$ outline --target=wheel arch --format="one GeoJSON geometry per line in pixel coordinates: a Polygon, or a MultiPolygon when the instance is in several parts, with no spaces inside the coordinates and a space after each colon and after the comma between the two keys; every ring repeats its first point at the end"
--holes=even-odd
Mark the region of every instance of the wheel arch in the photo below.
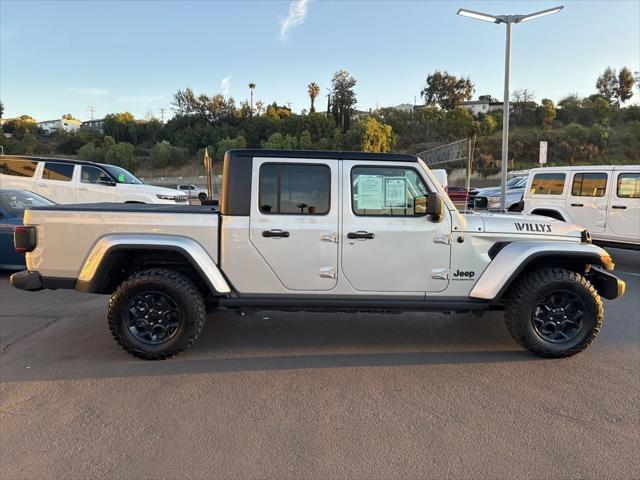
{"type": "Polygon", "coordinates": [[[606,251],[592,244],[555,242],[551,244],[544,244],[547,242],[514,242],[503,247],[483,272],[470,293],[470,297],[496,302],[500,301],[511,285],[526,272],[549,266],[565,268],[583,274],[589,270],[590,264],[609,268],[612,264],[606,251]]]}
{"type": "Polygon", "coordinates": [[[195,241],[186,237],[145,235],[129,236],[110,235],[102,238],[96,243],[84,263],[75,286],[76,290],[91,293],[112,293],[120,282],[139,271],[152,268],[168,268],[182,273],[193,281],[205,292],[215,295],[228,294],[231,290],[226,280],[209,254],[195,241]]]}
{"type": "Polygon", "coordinates": [[[530,214],[544,216],[556,219],[561,221],[568,222],[569,217],[566,213],[557,209],[547,207],[545,208],[536,208],[531,211],[530,214]]]}

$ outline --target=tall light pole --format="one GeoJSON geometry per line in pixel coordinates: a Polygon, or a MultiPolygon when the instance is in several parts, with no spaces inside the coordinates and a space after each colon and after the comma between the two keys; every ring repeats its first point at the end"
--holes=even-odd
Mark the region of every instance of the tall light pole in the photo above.
{"type": "Polygon", "coordinates": [[[503,114],[503,129],[502,146],[501,169],[501,210],[506,211],[506,187],[508,164],[509,121],[509,97],[510,91],[509,87],[510,73],[511,41],[511,32],[512,24],[518,24],[544,16],[560,12],[564,7],[563,5],[525,15],[494,15],[463,9],[459,9],[457,14],[475,19],[498,24],[506,24],[505,72],[504,87],[503,114]]]}

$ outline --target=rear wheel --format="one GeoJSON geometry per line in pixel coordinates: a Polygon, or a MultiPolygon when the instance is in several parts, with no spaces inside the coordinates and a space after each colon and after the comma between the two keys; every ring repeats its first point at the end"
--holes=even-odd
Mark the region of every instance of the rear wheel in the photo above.
{"type": "Polygon", "coordinates": [[[589,346],[599,333],[604,315],[602,301],[592,284],[583,276],[575,272],[560,268],[542,268],[524,276],[510,290],[507,296],[505,308],[505,318],[507,329],[518,344],[532,352],[544,357],[556,358],[570,356],[580,352],[589,346]]]}
{"type": "Polygon", "coordinates": [[[202,202],[206,200],[207,198],[207,194],[203,192],[198,195],[198,199],[202,202]]]}
{"type": "Polygon", "coordinates": [[[151,269],[136,274],[123,282],[117,289],[111,298],[108,311],[108,324],[113,337],[127,352],[139,358],[151,360],[165,359],[174,356],[191,347],[202,331],[206,314],[203,296],[193,283],[183,275],[167,269],[151,269]]]}

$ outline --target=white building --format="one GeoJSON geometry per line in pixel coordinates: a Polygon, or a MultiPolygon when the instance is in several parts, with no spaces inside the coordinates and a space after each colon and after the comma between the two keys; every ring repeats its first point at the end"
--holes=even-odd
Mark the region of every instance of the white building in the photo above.
{"type": "Polygon", "coordinates": [[[469,101],[461,102],[460,105],[461,107],[471,111],[472,114],[477,115],[480,113],[486,114],[498,110],[502,110],[503,106],[503,102],[493,102],[481,100],[477,100],[473,101],[469,101]]]}
{"type": "Polygon", "coordinates": [[[55,131],[61,131],[70,132],[79,130],[81,125],[80,121],[73,119],[60,118],[62,119],[50,120],[37,123],[37,126],[41,128],[45,133],[49,134],[55,131]]]}

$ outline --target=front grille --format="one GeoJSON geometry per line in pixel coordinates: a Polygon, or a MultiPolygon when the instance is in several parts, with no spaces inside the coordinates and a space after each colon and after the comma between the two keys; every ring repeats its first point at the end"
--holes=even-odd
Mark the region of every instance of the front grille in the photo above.
{"type": "Polygon", "coordinates": [[[468,195],[467,204],[467,208],[469,209],[473,209],[474,207],[474,199],[477,194],[477,192],[469,192],[468,195]]]}
{"type": "Polygon", "coordinates": [[[488,204],[488,202],[487,197],[481,196],[476,196],[474,199],[474,208],[479,209],[486,209],[488,204]]]}

